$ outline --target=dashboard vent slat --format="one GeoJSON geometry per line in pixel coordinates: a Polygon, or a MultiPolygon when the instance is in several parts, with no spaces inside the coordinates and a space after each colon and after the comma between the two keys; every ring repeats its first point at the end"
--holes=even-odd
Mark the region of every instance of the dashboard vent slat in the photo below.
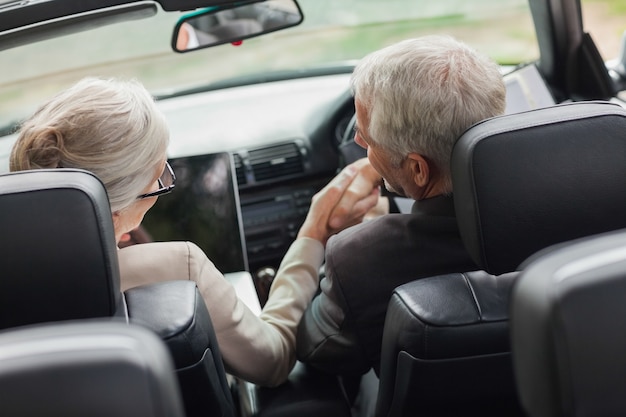
{"type": "Polygon", "coordinates": [[[286,176],[302,173],[304,171],[302,155],[295,142],[266,148],[249,151],[249,159],[256,182],[286,176]]]}
{"type": "Polygon", "coordinates": [[[237,183],[239,186],[244,185],[248,182],[246,177],[245,170],[241,156],[237,153],[233,153],[234,160],[234,164],[236,173],[236,177],[237,183]]]}

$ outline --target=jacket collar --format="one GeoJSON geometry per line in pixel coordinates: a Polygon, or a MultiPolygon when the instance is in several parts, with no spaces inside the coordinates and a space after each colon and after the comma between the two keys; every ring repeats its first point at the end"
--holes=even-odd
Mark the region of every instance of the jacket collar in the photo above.
{"type": "Polygon", "coordinates": [[[435,216],[442,216],[455,217],[454,201],[452,195],[441,195],[427,199],[419,200],[414,202],[411,211],[412,214],[421,214],[435,216]]]}

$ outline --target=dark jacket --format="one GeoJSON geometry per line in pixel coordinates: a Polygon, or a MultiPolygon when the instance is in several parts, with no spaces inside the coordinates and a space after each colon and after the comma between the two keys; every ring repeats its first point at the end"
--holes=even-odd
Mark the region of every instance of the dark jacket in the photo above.
{"type": "Polygon", "coordinates": [[[413,203],[411,214],[389,214],[348,229],[330,239],[326,249],[325,277],[320,282],[321,293],[315,297],[300,323],[297,338],[297,353],[300,360],[326,371],[338,374],[363,374],[373,367],[378,374],[383,330],[387,306],[393,290],[400,285],[416,279],[448,273],[470,271],[478,269],[465,249],[460,237],[451,196],[440,196],[413,203]]]}

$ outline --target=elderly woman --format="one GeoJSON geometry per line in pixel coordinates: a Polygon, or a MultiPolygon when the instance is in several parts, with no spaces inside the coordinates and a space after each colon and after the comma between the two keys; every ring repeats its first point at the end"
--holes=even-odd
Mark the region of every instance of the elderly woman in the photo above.
{"type": "MultiPolygon", "coordinates": [[[[196,282],[209,310],[227,369],[230,373],[252,382],[269,386],[277,385],[284,381],[295,363],[295,332],[300,318],[318,288],[318,270],[323,261],[324,247],[330,235],[360,221],[377,200],[380,178],[366,161],[362,160],[347,167],[322,190],[314,196],[310,210],[297,238],[285,256],[272,285],[269,296],[260,316],[255,316],[237,296],[234,289],[201,250],[191,242],[162,242],[137,245],[118,250],[123,290],[144,283],[174,279],[188,279],[196,282]]],[[[110,202],[116,239],[118,244],[124,235],[139,226],[146,212],[156,203],[158,196],[173,190],[173,174],[166,158],[169,135],[166,120],[145,88],[139,82],[110,79],[86,78],[52,98],[23,123],[11,154],[10,167],[12,171],[46,168],[81,168],[92,172],[104,183],[110,202]]]]}

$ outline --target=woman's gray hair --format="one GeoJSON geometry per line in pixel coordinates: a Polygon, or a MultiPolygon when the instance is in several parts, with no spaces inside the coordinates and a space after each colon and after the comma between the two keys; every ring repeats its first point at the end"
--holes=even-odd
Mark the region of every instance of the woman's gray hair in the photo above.
{"type": "Polygon", "coordinates": [[[23,123],[10,157],[10,171],[49,168],[79,168],[92,172],[103,182],[107,191],[112,211],[116,212],[130,206],[149,185],[156,175],[166,154],[169,137],[169,132],[166,121],[149,92],[137,80],[103,79],[88,77],[52,98],[38,109],[35,114],[23,123]]]}
{"type": "Polygon", "coordinates": [[[411,152],[420,154],[433,162],[441,175],[447,190],[452,190],[450,174],[450,158],[453,146],[458,137],[475,122],[504,113],[505,107],[505,86],[497,63],[466,45],[450,37],[433,35],[414,39],[405,40],[369,54],[358,63],[351,77],[351,85],[353,92],[368,114],[369,122],[368,136],[372,142],[389,152],[392,162],[398,166],[411,152]]]}

